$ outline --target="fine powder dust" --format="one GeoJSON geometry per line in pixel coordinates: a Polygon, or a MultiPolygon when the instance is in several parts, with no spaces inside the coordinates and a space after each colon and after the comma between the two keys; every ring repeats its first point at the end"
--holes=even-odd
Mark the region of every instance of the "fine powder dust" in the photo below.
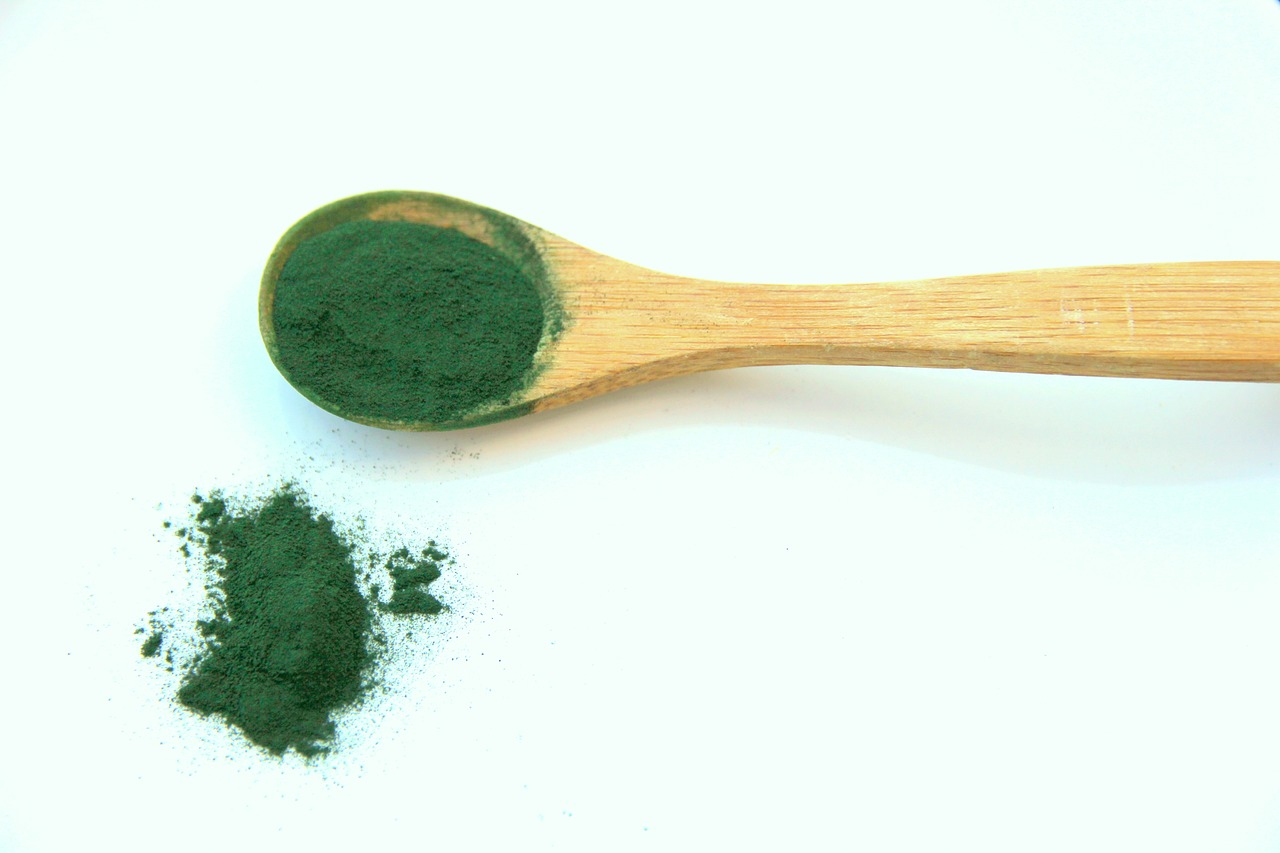
{"type": "Polygon", "coordinates": [[[337,530],[330,516],[317,512],[297,486],[284,486],[258,502],[245,505],[217,492],[192,498],[194,511],[190,526],[175,529],[187,554],[196,550],[208,573],[206,615],[195,623],[201,638],[193,657],[176,663],[171,635],[177,626],[166,610],[152,611],[140,653],[184,670],[176,700],[199,715],[219,717],[269,752],[279,756],[291,749],[309,758],[330,750],[335,733],[335,713],[356,705],[375,685],[375,663],[386,648],[383,629],[388,619],[431,617],[445,608],[427,589],[453,560],[433,541],[416,554],[403,546],[387,556],[356,557],[356,544],[337,530]],[[384,604],[375,575],[389,577],[389,598],[384,604]]]}

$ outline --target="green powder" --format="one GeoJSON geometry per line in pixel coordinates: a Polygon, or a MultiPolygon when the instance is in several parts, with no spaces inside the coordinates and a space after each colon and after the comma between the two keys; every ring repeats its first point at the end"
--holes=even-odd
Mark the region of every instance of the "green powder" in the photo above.
{"type": "MultiPolygon", "coordinates": [[[[335,734],[334,714],[357,703],[372,686],[377,653],[384,651],[375,606],[395,615],[437,613],[445,607],[426,589],[450,558],[432,542],[416,559],[403,547],[384,562],[395,587],[386,606],[361,589],[353,544],[338,533],[330,517],[316,512],[296,487],[279,489],[254,508],[235,511],[221,494],[193,498],[197,508],[189,540],[202,548],[212,577],[207,597],[214,613],[196,625],[205,641],[188,667],[177,696],[181,704],[202,715],[218,715],[241,730],[250,740],[278,756],[291,748],[308,757],[328,750],[335,734]]],[[[142,655],[157,657],[167,634],[152,613],[151,634],[143,643],[142,655]]],[[[172,648],[165,660],[173,663],[172,648]]]]}
{"type": "Polygon", "coordinates": [[[163,640],[164,633],[163,630],[156,630],[147,637],[141,648],[141,654],[145,657],[154,657],[158,656],[163,640]]]}
{"type": "Polygon", "coordinates": [[[388,612],[400,615],[416,614],[432,615],[443,609],[442,603],[427,591],[427,587],[441,576],[441,565],[449,557],[432,542],[415,561],[406,547],[392,554],[385,564],[394,585],[393,594],[383,609],[388,612]]]}
{"type": "Polygon", "coordinates": [[[153,610],[148,615],[148,624],[146,628],[139,627],[135,633],[140,634],[147,634],[141,648],[141,653],[143,657],[153,658],[159,655],[165,636],[166,625],[163,617],[165,611],[159,610],[153,610]]]}
{"type": "Polygon", "coordinates": [[[544,326],[544,307],[535,282],[504,254],[457,231],[417,223],[363,220],[345,223],[301,242],[289,257],[277,280],[274,300],[274,329],[280,367],[295,385],[327,408],[358,419],[438,425],[455,423],[509,400],[530,381],[544,326]]]}

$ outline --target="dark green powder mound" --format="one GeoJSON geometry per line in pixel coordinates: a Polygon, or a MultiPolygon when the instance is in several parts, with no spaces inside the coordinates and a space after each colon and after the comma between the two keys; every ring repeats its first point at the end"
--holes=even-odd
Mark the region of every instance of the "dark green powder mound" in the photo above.
{"type": "Polygon", "coordinates": [[[384,559],[375,555],[357,561],[352,543],[337,532],[331,519],[315,511],[297,487],[284,487],[250,509],[233,509],[223,495],[194,496],[193,523],[176,533],[203,551],[209,572],[208,599],[214,612],[196,626],[203,639],[196,657],[182,665],[170,640],[175,620],[167,608],[150,612],[141,654],[155,659],[165,646],[164,663],[186,669],[177,700],[200,715],[218,715],[268,751],[279,756],[291,748],[308,757],[327,751],[335,734],[334,714],[357,703],[374,684],[373,673],[377,655],[388,651],[377,610],[395,616],[431,616],[446,608],[427,588],[453,560],[433,541],[415,557],[403,546],[384,559]],[[377,587],[361,588],[380,567],[391,580],[393,592],[387,604],[377,604],[377,587]]]}
{"type": "Polygon", "coordinates": [[[407,222],[354,221],[304,240],[289,257],[276,282],[273,322],[280,366],[293,383],[325,407],[356,419],[446,425],[508,400],[529,381],[543,329],[544,309],[536,284],[504,254],[456,231],[407,222]]]}
{"type": "Polygon", "coordinates": [[[367,641],[371,626],[371,609],[357,587],[351,548],[336,534],[330,518],[316,514],[295,490],[283,490],[271,496],[259,509],[242,513],[230,512],[220,496],[204,500],[195,521],[207,555],[221,559],[216,563],[222,604],[214,618],[200,625],[211,642],[210,650],[184,682],[177,696],[182,704],[202,714],[220,714],[257,743],[278,754],[291,747],[308,756],[321,751],[334,734],[333,713],[358,699],[373,657],[367,641]]]}

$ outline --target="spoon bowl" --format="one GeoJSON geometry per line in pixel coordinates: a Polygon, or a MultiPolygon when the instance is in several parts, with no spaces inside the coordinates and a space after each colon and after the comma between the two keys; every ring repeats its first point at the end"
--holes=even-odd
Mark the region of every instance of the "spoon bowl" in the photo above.
{"type": "Polygon", "coordinates": [[[346,198],[321,207],[302,218],[281,237],[269,257],[259,291],[259,327],[269,355],[284,377],[312,402],[346,419],[382,428],[408,430],[445,429],[476,425],[523,414],[519,400],[505,405],[490,405],[485,411],[469,413],[464,419],[436,423],[393,419],[372,415],[296,379],[283,357],[275,319],[277,287],[284,268],[299,246],[311,239],[346,224],[356,222],[408,222],[456,231],[500,253],[533,283],[544,306],[543,343],[534,359],[535,373],[544,365],[549,344],[555,339],[560,319],[557,293],[542,257],[541,238],[545,232],[495,210],[441,194],[400,191],[380,191],[346,198]]]}
{"type": "Polygon", "coordinates": [[[386,429],[437,430],[475,426],[548,409],[635,384],[695,372],[741,366],[812,364],[912,366],[1105,376],[1280,382],[1280,261],[1232,261],[1139,264],[1041,270],[908,281],[826,285],[743,284],[671,276],[605,256],[499,211],[433,193],[394,191],[362,194],[322,207],[303,218],[282,237],[268,260],[260,289],[259,322],[266,348],[285,377],[313,402],[345,418],[386,429]],[[542,304],[542,337],[518,388],[448,417],[397,419],[366,411],[294,377],[282,355],[275,308],[280,276],[299,245],[342,225],[358,221],[415,223],[455,231],[500,253],[532,283],[542,304]]]}

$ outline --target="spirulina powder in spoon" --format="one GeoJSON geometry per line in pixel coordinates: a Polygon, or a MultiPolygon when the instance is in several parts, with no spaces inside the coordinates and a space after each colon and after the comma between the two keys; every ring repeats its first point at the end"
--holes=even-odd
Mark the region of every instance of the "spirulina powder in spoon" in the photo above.
{"type": "MultiPolygon", "coordinates": [[[[194,544],[203,554],[210,576],[208,599],[212,615],[197,624],[205,643],[188,665],[177,697],[180,703],[200,715],[215,715],[241,730],[250,740],[278,756],[291,748],[308,757],[328,750],[335,733],[334,714],[357,703],[373,685],[374,663],[385,646],[380,642],[379,619],[395,616],[432,615],[444,607],[427,589],[451,558],[432,542],[417,555],[402,547],[381,563],[393,582],[390,599],[381,605],[376,585],[361,589],[372,566],[358,567],[353,543],[339,533],[330,517],[314,510],[298,488],[285,486],[249,508],[233,509],[224,495],[194,496],[195,512],[190,527],[178,528],[185,549],[194,544]]],[[[140,652],[147,657],[158,657],[169,632],[155,617],[140,652]]],[[[171,651],[163,659],[173,663],[171,651]]]]}
{"type": "Polygon", "coordinates": [[[375,422],[447,425],[472,419],[489,404],[502,404],[531,380],[544,325],[544,305],[535,281],[503,253],[458,231],[419,223],[363,220],[345,223],[302,241],[288,258],[276,281],[273,312],[276,358],[291,382],[316,402],[347,417],[375,422]]]}

